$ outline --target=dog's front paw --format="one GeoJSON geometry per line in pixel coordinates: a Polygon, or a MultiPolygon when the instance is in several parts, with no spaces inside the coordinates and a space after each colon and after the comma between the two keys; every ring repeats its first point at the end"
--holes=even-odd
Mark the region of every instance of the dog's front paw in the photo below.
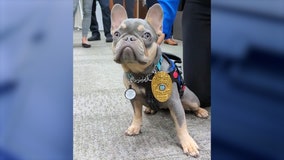
{"type": "Polygon", "coordinates": [[[125,131],[125,135],[130,136],[138,135],[140,132],[140,126],[136,126],[132,125],[125,131]]]}
{"type": "Polygon", "coordinates": [[[194,112],[197,117],[203,118],[207,118],[209,116],[208,111],[202,108],[199,108],[198,110],[194,112]]]}
{"type": "Polygon", "coordinates": [[[181,141],[181,145],[185,154],[188,155],[192,156],[193,157],[198,157],[199,155],[199,148],[195,141],[190,137],[185,141],[181,141]]]}

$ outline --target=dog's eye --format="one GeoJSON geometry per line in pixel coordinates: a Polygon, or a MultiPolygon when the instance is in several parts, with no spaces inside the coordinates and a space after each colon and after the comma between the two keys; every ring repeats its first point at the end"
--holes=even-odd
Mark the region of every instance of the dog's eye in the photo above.
{"type": "Polygon", "coordinates": [[[149,32],[145,32],[142,36],[142,38],[147,39],[145,40],[150,40],[151,38],[151,34],[149,32]]]}
{"type": "Polygon", "coordinates": [[[116,32],[115,31],[113,35],[115,36],[113,37],[120,37],[120,33],[117,31],[116,32]]]}

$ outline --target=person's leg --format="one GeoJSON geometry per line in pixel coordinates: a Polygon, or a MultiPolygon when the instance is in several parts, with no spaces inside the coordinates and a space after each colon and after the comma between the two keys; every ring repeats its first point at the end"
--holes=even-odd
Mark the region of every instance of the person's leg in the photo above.
{"type": "Polygon", "coordinates": [[[126,5],[125,3],[126,7],[126,9],[128,16],[128,18],[134,18],[134,9],[135,1],[133,0],[127,0],[125,1],[126,5]]]}
{"type": "Polygon", "coordinates": [[[110,14],[109,1],[103,0],[99,0],[100,5],[102,10],[103,26],[106,39],[107,42],[112,42],[112,37],[110,31],[111,24],[110,19],[110,14]]]}
{"type": "Polygon", "coordinates": [[[88,48],[91,46],[85,45],[83,44],[87,44],[88,40],[87,42],[87,36],[88,34],[91,21],[92,8],[93,0],[83,0],[83,13],[82,30],[82,43],[83,47],[88,48]]]}
{"type": "MultiPolygon", "coordinates": [[[[134,7],[134,0],[125,0],[125,6],[128,18],[133,18],[134,16],[134,11],[133,13],[134,7]]],[[[124,0],[113,0],[114,4],[119,4],[124,5],[124,0]]]]}
{"type": "Polygon", "coordinates": [[[113,3],[116,4],[118,3],[119,4],[123,5],[123,0],[113,0],[113,3]]]}
{"type": "Polygon", "coordinates": [[[100,36],[98,24],[96,16],[96,0],[93,0],[92,9],[91,21],[90,30],[92,33],[92,35],[89,39],[88,37],[88,41],[91,41],[100,40],[100,36]]]}
{"type": "Polygon", "coordinates": [[[165,40],[166,40],[170,39],[170,42],[166,41],[166,43],[173,45],[177,45],[177,43],[175,41],[171,40],[172,38],[172,28],[176,15],[179,4],[179,0],[167,0],[169,1],[163,0],[158,0],[158,1],[162,8],[164,13],[163,26],[163,32],[165,35],[165,40]]]}
{"type": "Polygon", "coordinates": [[[201,107],[206,107],[211,105],[210,66],[210,53],[211,49],[210,42],[211,37],[210,36],[211,32],[210,27],[210,1],[208,5],[202,5],[202,3],[194,3],[189,0],[185,3],[182,20],[183,44],[183,51],[184,79],[187,85],[198,97],[201,103],[201,107]]]}
{"type": "Polygon", "coordinates": [[[73,25],[74,27],[75,18],[75,14],[76,14],[79,1],[80,0],[73,0],[73,25]]]}
{"type": "Polygon", "coordinates": [[[154,5],[155,3],[159,3],[158,2],[157,0],[146,0],[146,4],[148,9],[154,5]]]}

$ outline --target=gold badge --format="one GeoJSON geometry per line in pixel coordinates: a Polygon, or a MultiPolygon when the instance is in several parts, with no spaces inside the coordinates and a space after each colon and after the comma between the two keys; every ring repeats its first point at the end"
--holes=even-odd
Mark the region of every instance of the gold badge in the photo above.
{"type": "Polygon", "coordinates": [[[167,101],[170,97],[172,92],[172,82],[171,78],[169,74],[163,71],[158,71],[154,76],[151,82],[151,86],[152,92],[154,96],[159,102],[163,102],[167,101]]]}

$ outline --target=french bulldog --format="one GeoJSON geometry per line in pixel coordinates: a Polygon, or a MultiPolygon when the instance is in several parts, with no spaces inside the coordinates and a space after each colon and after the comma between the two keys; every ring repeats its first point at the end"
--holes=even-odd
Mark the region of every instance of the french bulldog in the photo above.
{"type": "Polygon", "coordinates": [[[196,95],[181,82],[180,75],[180,71],[174,66],[172,61],[162,53],[160,46],[156,42],[159,36],[162,32],[163,11],[159,4],[153,5],[148,11],[145,19],[131,18],[128,19],[125,9],[120,4],[115,4],[111,11],[111,32],[113,36],[113,42],[112,47],[115,62],[121,64],[124,71],[123,81],[126,88],[125,96],[129,99],[133,107],[134,113],[131,125],[129,127],[125,132],[126,135],[131,136],[137,135],[140,133],[142,122],[142,106],[146,107],[145,113],[154,113],[158,110],[164,108],[168,108],[174,121],[179,141],[185,154],[195,157],[199,156],[199,148],[197,144],[188,132],[185,115],[185,110],[191,111],[197,116],[203,118],[208,117],[208,111],[200,107],[200,102],[196,95]],[[175,68],[170,72],[170,68],[175,68]]]}

